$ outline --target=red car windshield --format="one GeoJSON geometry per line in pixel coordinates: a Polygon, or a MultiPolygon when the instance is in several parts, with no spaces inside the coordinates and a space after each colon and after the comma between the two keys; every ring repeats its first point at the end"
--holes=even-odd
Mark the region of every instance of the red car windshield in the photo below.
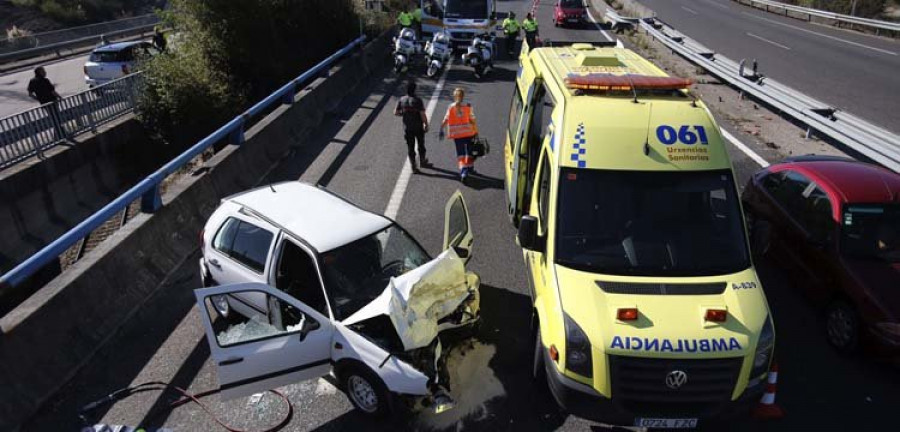
{"type": "Polygon", "coordinates": [[[860,259],[885,261],[893,263],[900,262],[900,205],[894,205],[850,204],[845,207],[842,217],[842,223],[841,248],[844,255],[860,259]]]}

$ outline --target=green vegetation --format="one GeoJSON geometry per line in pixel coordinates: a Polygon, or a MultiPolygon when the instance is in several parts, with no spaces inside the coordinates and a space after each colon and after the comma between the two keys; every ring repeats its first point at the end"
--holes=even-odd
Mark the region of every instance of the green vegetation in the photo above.
{"type": "Polygon", "coordinates": [[[232,1],[210,0],[171,0],[169,10],[162,13],[164,21],[172,28],[168,53],[151,58],[144,67],[145,87],[138,114],[144,124],[166,142],[182,146],[192,144],[279,87],[359,36],[361,23],[351,0],[248,0],[232,1]]]}
{"type": "Polygon", "coordinates": [[[11,0],[12,3],[18,6],[39,10],[49,18],[67,25],[73,25],[104,21],[130,16],[136,14],[150,12],[155,7],[161,7],[165,4],[165,0],[11,0]]]}

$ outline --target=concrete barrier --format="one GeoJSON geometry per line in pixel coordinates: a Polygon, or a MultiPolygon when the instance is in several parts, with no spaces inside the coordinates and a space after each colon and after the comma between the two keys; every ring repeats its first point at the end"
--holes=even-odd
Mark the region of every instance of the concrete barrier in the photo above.
{"type": "Polygon", "coordinates": [[[256,185],[294,146],[302,146],[305,138],[320,125],[326,110],[333,108],[359,87],[372,72],[385,66],[390,48],[390,37],[383,35],[345,59],[329,72],[329,78],[319,78],[298,95],[294,104],[279,107],[246,132],[244,145],[226,146],[204,165],[209,169],[199,175],[182,177],[174,182],[163,197],[164,207],[154,215],[141,214],[86,256],[0,320],[0,430],[14,430],[76,373],[134,312],[161,286],[165,285],[169,271],[175,268],[196,250],[198,232],[221,198],[256,185]]]}
{"type": "MultiPolygon", "coordinates": [[[[0,175],[0,273],[4,273],[61,235],[124,191],[136,181],[149,173],[167,159],[159,145],[153,145],[140,124],[130,114],[97,129],[97,133],[79,136],[72,147],[59,146],[49,151],[47,159],[28,161],[5,170],[0,175]]],[[[6,313],[22,299],[60,273],[58,264],[46,269],[41,276],[0,299],[0,316],[6,313]]]]}

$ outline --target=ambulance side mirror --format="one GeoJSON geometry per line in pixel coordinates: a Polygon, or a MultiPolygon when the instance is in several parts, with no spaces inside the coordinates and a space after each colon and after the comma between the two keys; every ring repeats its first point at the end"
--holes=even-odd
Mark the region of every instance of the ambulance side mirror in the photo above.
{"type": "Polygon", "coordinates": [[[520,219],[518,233],[517,237],[519,245],[524,249],[537,252],[543,252],[544,246],[542,239],[538,235],[538,221],[536,217],[529,215],[525,215],[520,219]]]}

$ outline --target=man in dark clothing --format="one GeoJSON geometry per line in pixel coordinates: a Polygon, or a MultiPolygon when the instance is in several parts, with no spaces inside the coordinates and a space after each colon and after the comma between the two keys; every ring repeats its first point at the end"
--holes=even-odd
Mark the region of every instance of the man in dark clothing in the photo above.
{"type": "Polygon", "coordinates": [[[55,85],[50,82],[46,77],[46,70],[42,67],[37,67],[34,71],[35,77],[30,80],[27,90],[30,97],[38,101],[41,105],[48,104],[45,108],[46,113],[52,120],[54,127],[54,132],[56,135],[56,139],[64,139],[66,133],[62,130],[57,101],[61,98],[55,90],[55,85]]]}
{"type": "Polygon", "coordinates": [[[166,38],[164,34],[159,27],[155,27],[155,32],[153,38],[153,42],[156,47],[162,52],[166,51],[167,46],[167,42],[166,38]]]}
{"type": "Polygon", "coordinates": [[[415,162],[416,150],[416,143],[419,157],[419,164],[422,168],[431,166],[426,157],[426,151],[424,141],[425,134],[428,130],[428,120],[423,101],[419,97],[415,96],[416,89],[416,85],[414,81],[410,80],[407,85],[407,95],[402,97],[398,102],[393,113],[397,116],[401,116],[403,121],[405,137],[408,149],[408,157],[414,173],[419,172],[415,162]]]}

